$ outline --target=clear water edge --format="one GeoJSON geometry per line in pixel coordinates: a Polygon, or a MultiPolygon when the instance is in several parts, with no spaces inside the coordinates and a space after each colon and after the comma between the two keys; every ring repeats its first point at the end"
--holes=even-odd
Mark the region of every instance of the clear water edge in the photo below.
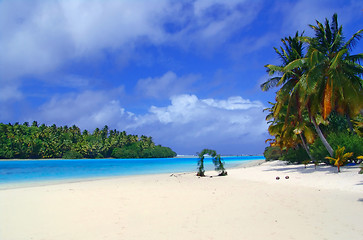
{"type": "MultiPolygon", "coordinates": [[[[141,175],[182,173],[187,172],[187,173],[196,172],[198,159],[197,157],[192,158],[190,157],[182,158],[177,158],[129,159],[93,159],[71,160],[32,160],[0,161],[0,189],[5,189],[32,186],[37,186],[69,182],[90,181],[118,177],[123,177],[141,175]]],[[[231,157],[223,157],[226,169],[235,168],[252,161],[257,160],[264,160],[264,156],[235,156],[231,157]]],[[[205,158],[205,167],[207,171],[214,170],[214,167],[211,158],[205,158]]]]}

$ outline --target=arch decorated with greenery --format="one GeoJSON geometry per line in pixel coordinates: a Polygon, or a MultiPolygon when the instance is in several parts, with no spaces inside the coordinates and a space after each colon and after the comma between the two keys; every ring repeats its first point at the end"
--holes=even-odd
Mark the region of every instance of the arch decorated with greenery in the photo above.
{"type": "Polygon", "coordinates": [[[199,158],[198,165],[198,169],[197,176],[205,177],[204,160],[206,154],[207,154],[211,156],[215,167],[215,170],[220,172],[219,173],[218,176],[226,176],[227,174],[226,170],[225,172],[224,164],[219,153],[218,156],[215,150],[207,149],[203,149],[201,153],[198,153],[199,158]]]}

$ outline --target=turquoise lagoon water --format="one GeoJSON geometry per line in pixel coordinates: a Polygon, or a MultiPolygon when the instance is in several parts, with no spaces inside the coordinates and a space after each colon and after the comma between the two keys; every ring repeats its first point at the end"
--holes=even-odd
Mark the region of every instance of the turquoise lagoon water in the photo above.
{"type": "MultiPolygon", "coordinates": [[[[55,181],[76,180],[118,176],[140,175],[151,174],[187,172],[197,172],[197,164],[198,158],[188,158],[163,158],[141,159],[92,159],[70,160],[37,160],[15,161],[0,161],[0,186],[6,184],[11,184],[46,181],[55,181]]],[[[257,160],[264,160],[264,156],[237,156],[233,157],[223,157],[226,169],[235,167],[246,162],[257,160]]],[[[206,170],[213,170],[214,168],[211,158],[205,158],[205,166],[206,170]]]]}

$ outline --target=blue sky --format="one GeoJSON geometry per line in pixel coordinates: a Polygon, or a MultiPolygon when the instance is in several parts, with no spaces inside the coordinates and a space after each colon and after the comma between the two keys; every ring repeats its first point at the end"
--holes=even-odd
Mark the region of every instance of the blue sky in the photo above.
{"type": "MultiPolygon", "coordinates": [[[[262,92],[258,86],[268,78],[264,64],[278,64],[279,60],[272,47],[279,47],[281,38],[292,35],[297,31],[305,31],[306,35],[313,36],[308,25],[331,17],[335,12],[347,38],[363,27],[363,2],[344,0],[330,1],[302,0],[298,1],[242,0],[205,0],[183,1],[153,0],[114,0],[32,1],[0,0],[0,122],[11,123],[36,120],[40,123],[72,126],[74,123],[82,129],[93,130],[104,126],[133,134],[152,136],[155,142],[170,147],[179,154],[194,154],[204,148],[211,148],[222,154],[261,154],[266,146],[264,142],[268,137],[264,110],[274,98],[274,91],[262,92]]],[[[354,52],[363,52],[363,43],[359,42],[354,52]]]]}

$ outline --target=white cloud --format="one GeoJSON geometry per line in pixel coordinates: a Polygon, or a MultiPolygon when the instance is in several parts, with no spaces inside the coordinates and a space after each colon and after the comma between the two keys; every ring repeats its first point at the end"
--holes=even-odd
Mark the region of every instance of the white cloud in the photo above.
{"type": "Polygon", "coordinates": [[[127,111],[118,97],[121,90],[117,92],[87,91],[82,93],[55,97],[49,102],[43,105],[38,113],[33,113],[34,117],[29,117],[29,122],[33,119],[49,124],[66,125],[71,125],[75,124],[82,129],[87,129],[91,131],[97,127],[102,128],[104,125],[134,134],[152,136],[156,143],[170,147],[179,153],[193,154],[207,147],[215,149],[219,152],[226,154],[236,154],[247,153],[254,154],[263,152],[266,135],[267,125],[264,119],[266,115],[262,112],[264,105],[258,101],[251,101],[238,96],[220,100],[214,99],[200,99],[194,95],[177,95],[172,97],[170,105],[162,107],[151,106],[147,114],[136,114],[127,111]]]}
{"type": "Polygon", "coordinates": [[[245,28],[251,24],[256,18],[261,8],[261,1],[252,1],[240,0],[224,1],[216,0],[212,1],[198,0],[193,2],[193,6],[188,8],[181,4],[177,4],[168,10],[166,23],[170,24],[175,27],[173,34],[169,34],[169,40],[185,48],[190,48],[198,51],[204,54],[210,54],[216,49],[220,48],[230,37],[235,31],[245,28]]]}
{"type": "Polygon", "coordinates": [[[236,97],[231,97],[226,100],[222,100],[206,99],[201,101],[205,102],[208,105],[222,109],[231,110],[239,110],[237,109],[244,110],[249,109],[255,107],[260,107],[262,106],[261,102],[258,101],[252,102],[250,100],[246,100],[239,96],[234,96],[236,97]]]}
{"type": "Polygon", "coordinates": [[[161,76],[161,77],[141,79],[137,82],[136,89],[137,92],[147,97],[156,98],[167,98],[174,95],[182,93],[188,90],[190,93],[192,85],[199,77],[199,76],[191,74],[186,76],[178,77],[174,72],[170,71],[161,76]]]}
{"type": "Polygon", "coordinates": [[[251,23],[256,16],[258,4],[244,1],[205,1],[201,0],[183,3],[165,0],[153,0],[123,1],[109,0],[105,1],[97,0],[88,1],[84,0],[36,1],[29,2],[4,0],[0,2],[0,32],[5,33],[0,35],[0,80],[2,85],[12,82],[15,89],[22,87],[21,77],[26,76],[39,76],[57,71],[65,64],[72,61],[99,59],[103,57],[104,51],[127,53],[118,59],[121,65],[126,65],[133,56],[133,50],[145,44],[150,44],[156,46],[173,44],[186,47],[192,46],[200,51],[208,52],[217,47],[230,36],[232,32],[251,23]],[[180,31],[172,33],[164,29],[167,22],[187,21],[181,26],[180,31]],[[186,11],[180,7],[186,3],[191,4],[192,11],[186,11]]]}
{"type": "Polygon", "coordinates": [[[194,95],[179,95],[171,98],[171,105],[164,107],[158,107],[152,106],[148,114],[139,117],[137,122],[133,125],[129,125],[129,130],[141,132],[146,131],[155,139],[164,145],[170,146],[178,152],[193,154],[203,148],[208,147],[219,149],[225,153],[262,153],[267,130],[267,125],[264,119],[265,115],[262,111],[264,107],[262,102],[246,100],[239,96],[229,98],[225,100],[207,99],[200,99],[194,95]]]}
{"type": "Polygon", "coordinates": [[[117,96],[122,96],[124,91],[122,87],[121,87],[112,91],[85,91],[79,94],[71,93],[72,94],[59,95],[52,97],[50,101],[41,106],[37,115],[31,117],[32,119],[36,119],[40,122],[48,123],[48,124],[52,123],[72,125],[75,124],[83,128],[89,129],[93,129],[96,127],[103,127],[103,125],[111,124],[114,125],[120,117],[127,114],[124,109],[120,106],[119,97],[117,96]]]}
{"type": "Polygon", "coordinates": [[[75,44],[79,54],[86,54],[90,51],[95,51],[105,48],[119,48],[130,42],[134,42],[144,37],[148,40],[154,43],[159,43],[163,41],[163,33],[160,28],[158,21],[153,17],[162,14],[163,9],[167,6],[167,1],[83,1],[62,1],[61,6],[67,22],[67,28],[75,44]]]}

